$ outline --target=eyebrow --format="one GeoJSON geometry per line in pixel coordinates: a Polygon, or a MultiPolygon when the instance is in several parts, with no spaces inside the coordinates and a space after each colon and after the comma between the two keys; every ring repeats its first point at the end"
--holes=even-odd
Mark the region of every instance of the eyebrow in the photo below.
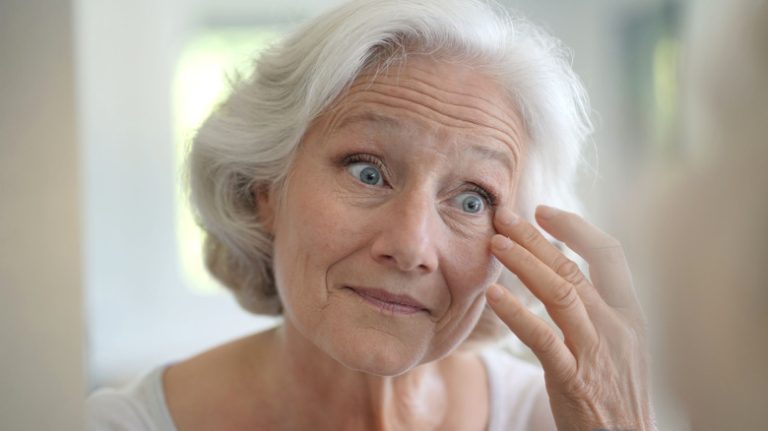
{"type": "Polygon", "coordinates": [[[514,172],[515,163],[510,158],[506,152],[499,151],[482,145],[473,144],[467,147],[468,150],[481,156],[485,158],[490,159],[497,161],[503,165],[508,168],[510,173],[514,172]]]}
{"type": "Polygon", "coordinates": [[[352,115],[343,119],[335,128],[336,130],[360,123],[374,123],[378,125],[382,125],[393,129],[402,127],[401,126],[400,122],[393,118],[383,115],[368,111],[353,115],[352,115]]]}
{"type": "MultiPolygon", "coordinates": [[[[337,130],[357,124],[362,123],[373,123],[377,125],[382,125],[389,129],[398,129],[403,126],[399,121],[391,117],[373,112],[367,111],[352,115],[343,119],[335,128],[337,130]]],[[[510,173],[514,171],[515,164],[513,159],[511,159],[507,153],[485,146],[477,144],[473,144],[463,148],[484,158],[497,161],[509,169],[510,173]]]]}

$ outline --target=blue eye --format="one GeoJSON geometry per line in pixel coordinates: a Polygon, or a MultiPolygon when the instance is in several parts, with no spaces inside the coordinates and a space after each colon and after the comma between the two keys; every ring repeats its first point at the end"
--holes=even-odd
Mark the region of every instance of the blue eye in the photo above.
{"type": "Polygon", "coordinates": [[[465,193],[461,193],[455,198],[457,203],[461,206],[462,210],[468,213],[478,213],[483,211],[485,207],[485,203],[483,198],[476,193],[472,192],[465,193]]]}
{"type": "Polygon", "coordinates": [[[347,168],[350,173],[362,183],[374,186],[378,186],[383,185],[383,181],[381,173],[379,169],[370,163],[351,163],[347,168]]]}

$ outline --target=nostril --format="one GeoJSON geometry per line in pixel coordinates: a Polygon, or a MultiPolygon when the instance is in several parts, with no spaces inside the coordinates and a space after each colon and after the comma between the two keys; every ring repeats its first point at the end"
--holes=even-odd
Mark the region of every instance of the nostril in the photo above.
{"type": "Polygon", "coordinates": [[[378,261],[383,264],[390,265],[396,265],[397,261],[393,255],[388,255],[382,254],[378,256],[378,261]]]}
{"type": "Polygon", "coordinates": [[[399,230],[387,230],[376,237],[370,248],[371,257],[379,263],[406,272],[417,271],[421,273],[433,272],[436,267],[436,251],[430,237],[409,231],[399,230]]]}

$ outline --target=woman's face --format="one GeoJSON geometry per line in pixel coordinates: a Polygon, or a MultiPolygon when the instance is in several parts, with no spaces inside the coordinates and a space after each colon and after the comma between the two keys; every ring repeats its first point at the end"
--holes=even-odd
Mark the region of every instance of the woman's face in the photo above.
{"type": "Polygon", "coordinates": [[[404,66],[392,66],[386,74],[360,76],[329,110],[312,124],[291,168],[282,200],[269,197],[264,201],[274,236],[274,271],[287,322],[323,351],[349,368],[380,375],[394,375],[447,354],[469,335],[484,306],[484,289],[498,277],[501,267],[489,252],[488,242],[494,231],[492,220],[495,205],[513,205],[527,138],[517,114],[496,82],[469,67],[412,56],[404,66]]]}

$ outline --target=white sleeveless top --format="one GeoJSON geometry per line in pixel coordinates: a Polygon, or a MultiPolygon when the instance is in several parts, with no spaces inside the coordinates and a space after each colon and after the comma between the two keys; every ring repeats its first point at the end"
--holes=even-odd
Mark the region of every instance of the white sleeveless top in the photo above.
{"type": "MultiPolygon", "coordinates": [[[[510,353],[498,347],[492,347],[479,352],[488,373],[490,397],[490,415],[487,431],[556,431],[545,388],[542,369],[515,357],[510,353]]],[[[166,366],[155,369],[120,389],[100,389],[89,396],[86,403],[88,431],[177,431],[166,404],[162,383],[162,376],[166,366]]]]}

